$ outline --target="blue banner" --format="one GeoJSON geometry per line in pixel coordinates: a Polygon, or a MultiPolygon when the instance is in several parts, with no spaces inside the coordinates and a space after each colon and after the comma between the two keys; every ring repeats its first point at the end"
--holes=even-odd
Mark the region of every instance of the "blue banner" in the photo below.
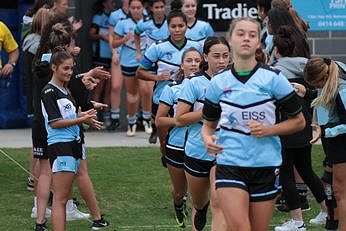
{"type": "Polygon", "coordinates": [[[346,30],[346,0],[292,0],[292,4],[295,9],[302,18],[309,23],[310,27],[309,31],[331,31],[346,30]]]}

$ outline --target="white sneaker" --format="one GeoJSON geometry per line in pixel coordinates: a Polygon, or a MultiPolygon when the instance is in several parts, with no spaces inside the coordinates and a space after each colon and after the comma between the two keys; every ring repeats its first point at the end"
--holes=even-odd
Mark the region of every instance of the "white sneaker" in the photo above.
{"type": "MultiPolygon", "coordinates": [[[[35,207],[32,208],[31,218],[37,218],[37,208],[35,207]]],[[[46,207],[45,216],[47,218],[51,217],[51,209],[47,208],[46,207]]]]}
{"type": "Polygon", "coordinates": [[[132,137],[135,136],[136,132],[136,126],[138,125],[134,124],[129,124],[128,126],[127,135],[128,137],[132,137]]]}
{"type": "Polygon", "coordinates": [[[315,225],[324,225],[326,224],[327,214],[326,212],[320,211],[320,212],[315,218],[311,219],[310,219],[309,223],[315,225]]]}
{"type": "Polygon", "coordinates": [[[145,120],[143,120],[142,124],[143,122],[143,128],[144,126],[145,133],[150,134],[152,133],[152,128],[150,119],[149,121],[145,120]]]}
{"type": "Polygon", "coordinates": [[[286,222],[280,226],[275,227],[275,231],[306,231],[306,227],[304,223],[301,224],[303,225],[298,226],[296,221],[292,219],[287,222],[286,222]]]}
{"type": "Polygon", "coordinates": [[[90,214],[88,213],[84,213],[78,210],[77,206],[74,203],[72,209],[67,206],[66,207],[66,219],[67,221],[80,220],[86,219],[90,218],[90,214]]]}

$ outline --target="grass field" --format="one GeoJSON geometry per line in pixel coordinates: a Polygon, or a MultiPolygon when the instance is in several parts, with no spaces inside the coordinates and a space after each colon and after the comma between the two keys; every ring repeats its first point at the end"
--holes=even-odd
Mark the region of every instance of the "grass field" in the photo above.
{"type": "MultiPolygon", "coordinates": [[[[170,193],[170,183],[167,171],[161,165],[159,157],[159,150],[154,148],[88,148],[88,163],[89,173],[92,179],[101,210],[111,225],[107,230],[141,230],[145,231],[158,230],[184,230],[175,227],[174,215],[170,193]]],[[[32,230],[35,220],[30,217],[33,200],[32,193],[26,190],[26,173],[0,153],[0,216],[1,230],[32,230]]],[[[24,166],[28,167],[28,157],[29,149],[1,149],[24,166]]],[[[313,146],[313,162],[316,172],[321,176],[323,154],[320,146],[313,146]]],[[[310,196],[311,211],[304,212],[304,218],[309,230],[323,230],[322,227],[310,227],[307,222],[320,211],[316,203],[310,196]]],[[[90,230],[90,220],[68,222],[67,230],[90,230]]],[[[288,214],[275,212],[272,220],[271,231],[277,225],[289,219],[288,214]]],[[[81,199],[75,187],[73,195],[81,201],[80,210],[86,212],[85,203],[81,199]]],[[[50,220],[47,225],[51,227],[50,220]]],[[[190,230],[189,225],[185,230],[190,230]]],[[[210,230],[209,226],[204,230],[210,230]]]]}

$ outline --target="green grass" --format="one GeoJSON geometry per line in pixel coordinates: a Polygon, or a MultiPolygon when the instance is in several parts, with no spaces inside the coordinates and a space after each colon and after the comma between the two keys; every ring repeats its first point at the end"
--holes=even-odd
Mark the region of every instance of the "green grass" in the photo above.
{"type": "MultiPolygon", "coordinates": [[[[93,182],[101,211],[112,225],[108,230],[183,230],[175,227],[174,215],[170,193],[170,182],[167,171],[161,165],[159,157],[159,150],[155,148],[88,148],[88,163],[89,173],[93,182]]],[[[25,187],[27,174],[12,162],[0,153],[0,218],[1,230],[32,230],[35,220],[30,217],[33,200],[32,193],[28,192],[25,187]]],[[[22,165],[27,167],[29,149],[2,149],[22,165]]],[[[313,164],[317,174],[322,175],[322,163],[323,155],[321,146],[317,145],[313,147],[313,164]]],[[[67,230],[90,230],[90,222],[85,220],[68,222],[67,230]]],[[[306,223],[320,211],[316,202],[310,197],[311,210],[303,213],[306,223]]],[[[272,221],[271,228],[289,219],[288,214],[275,212],[272,221]]],[[[75,187],[73,195],[81,201],[80,210],[87,211],[85,204],[81,199],[75,187]]],[[[323,230],[322,228],[307,226],[311,230],[323,230]]],[[[50,220],[47,225],[51,227],[50,220]]]]}

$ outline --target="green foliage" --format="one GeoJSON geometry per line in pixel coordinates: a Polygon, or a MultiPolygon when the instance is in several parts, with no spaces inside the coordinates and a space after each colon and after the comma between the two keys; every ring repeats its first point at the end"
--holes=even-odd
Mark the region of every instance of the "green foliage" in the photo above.
{"type": "MultiPolygon", "coordinates": [[[[176,228],[172,199],[170,195],[170,180],[166,169],[162,167],[158,148],[88,148],[88,164],[89,174],[93,182],[101,211],[112,225],[107,230],[181,230],[181,228],[176,228]]],[[[0,222],[2,226],[1,230],[33,230],[35,220],[29,217],[33,203],[33,193],[27,191],[25,186],[27,174],[15,164],[0,153],[0,222]]],[[[29,149],[2,149],[22,165],[28,168],[28,161],[29,149]]],[[[323,171],[322,166],[323,154],[321,146],[313,146],[313,164],[317,174],[321,175],[323,171]]],[[[69,231],[90,230],[90,220],[67,222],[69,231]]],[[[312,209],[303,214],[306,223],[320,211],[316,202],[309,195],[312,209]]],[[[271,228],[289,219],[289,214],[274,212],[271,228]]],[[[80,210],[86,213],[87,209],[85,203],[81,198],[75,186],[73,194],[81,201],[80,210]]],[[[312,230],[323,230],[322,227],[307,227],[312,230]]],[[[51,223],[49,219],[47,224],[51,229],[51,223]]],[[[190,231],[190,225],[185,229],[190,231]]],[[[210,215],[208,223],[210,225],[210,215]]]]}

